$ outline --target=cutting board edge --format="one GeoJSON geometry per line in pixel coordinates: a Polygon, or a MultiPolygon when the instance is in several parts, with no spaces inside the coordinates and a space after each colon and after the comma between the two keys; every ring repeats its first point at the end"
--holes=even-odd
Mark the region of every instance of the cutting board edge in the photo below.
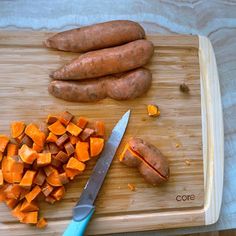
{"type": "Polygon", "coordinates": [[[204,188],[205,196],[204,203],[205,225],[213,224],[217,222],[219,217],[222,203],[224,168],[224,139],[223,116],[221,98],[219,79],[215,55],[210,39],[204,36],[199,36],[199,57],[200,71],[201,89],[202,93],[201,92],[202,113],[203,146],[204,176],[204,188]]]}

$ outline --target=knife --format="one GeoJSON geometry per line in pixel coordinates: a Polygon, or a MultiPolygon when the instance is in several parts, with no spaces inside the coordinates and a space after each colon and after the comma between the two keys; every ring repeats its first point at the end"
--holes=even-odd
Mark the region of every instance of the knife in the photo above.
{"type": "Polygon", "coordinates": [[[107,141],[104,149],[94,168],[92,173],[84,188],[79,200],[73,210],[73,218],[62,236],[82,236],[95,210],[94,202],[101,187],[109,168],[118,147],[121,141],[126,129],[129,119],[130,114],[130,110],[126,112],[113,129],[108,141],[107,141]]]}

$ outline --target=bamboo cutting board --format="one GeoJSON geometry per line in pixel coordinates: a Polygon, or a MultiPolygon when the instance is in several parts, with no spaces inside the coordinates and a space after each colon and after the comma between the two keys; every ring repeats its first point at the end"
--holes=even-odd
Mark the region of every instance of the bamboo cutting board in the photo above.
{"type": "MultiPolygon", "coordinates": [[[[104,184],[96,201],[96,212],[87,230],[87,234],[93,235],[122,232],[138,231],[213,224],[218,219],[221,203],[223,183],[223,132],[221,102],[217,69],[213,49],[208,39],[200,36],[147,36],[155,45],[154,57],[147,67],[152,71],[153,77],[152,86],[148,93],[140,98],[130,101],[114,101],[109,98],[96,103],[87,104],[66,102],[53,97],[48,93],[49,73],[76,56],[76,54],[49,50],[42,47],[41,42],[52,33],[38,32],[0,31],[0,102],[1,113],[0,120],[0,133],[9,133],[9,123],[14,120],[25,120],[26,122],[42,120],[50,113],[55,113],[66,110],[78,116],[86,116],[92,119],[101,119],[106,122],[108,136],[115,123],[119,120],[123,113],[130,109],[132,113],[126,134],[118,150],[117,157],[125,143],[131,136],[137,136],[157,146],[169,160],[171,176],[168,183],[160,187],[153,187],[146,183],[135,169],[131,169],[119,163],[118,158],[115,157],[104,184]],[[160,107],[161,113],[160,118],[151,118],[147,116],[146,105],[156,103],[160,107]],[[183,94],[179,90],[179,85],[184,82],[190,86],[190,95],[183,94]],[[127,186],[128,182],[136,186],[136,191],[130,191],[127,186]]],[[[39,230],[34,227],[20,224],[13,218],[5,205],[0,204],[0,235],[61,235],[71,218],[73,208],[91,172],[94,163],[90,163],[82,176],[67,187],[67,192],[64,200],[51,206],[46,203],[41,203],[42,213],[49,221],[49,226],[44,230],[39,230]]]]}

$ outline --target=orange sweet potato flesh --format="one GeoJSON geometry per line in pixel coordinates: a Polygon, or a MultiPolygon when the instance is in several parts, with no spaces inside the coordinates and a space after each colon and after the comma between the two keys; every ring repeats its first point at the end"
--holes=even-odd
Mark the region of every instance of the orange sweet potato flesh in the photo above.
{"type": "Polygon", "coordinates": [[[103,121],[96,121],[95,124],[95,132],[96,136],[103,137],[105,136],[105,125],[103,121]]]}
{"type": "Polygon", "coordinates": [[[36,172],[31,170],[27,170],[22,179],[19,185],[22,187],[27,188],[31,188],[32,184],[33,184],[33,180],[35,176],[36,172]]]}
{"type": "Polygon", "coordinates": [[[41,190],[41,189],[40,187],[36,185],[30,192],[25,195],[26,201],[27,199],[27,202],[31,203],[35,198],[36,200],[36,197],[40,194],[41,190]]]}
{"type": "Polygon", "coordinates": [[[70,143],[73,145],[75,145],[79,140],[79,138],[75,136],[70,136],[69,139],[70,139],[70,143]]]}
{"type": "Polygon", "coordinates": [[[47,175],[46,181],[51,185],[56,187],[58,186],[62,186],[62,184],[60,180],[59,173],[56,171],[54,172],[48,176],[47,175]]]}
{"type": "Polygon", "coordinates": [[[39,153],[40,152],[43,150],[43,147],[38,145],[35,143],[33,143],[32,149],[39,153]]]}
{"type": "Polygon", "coordinates": [[[167,161],[165,157],[161,153],[154,145],[150,144],[139,138],[131,138],[125,147],[120,157],[120,161],[126,165],[130,167],[137,167],[140,173],[147,182],[153,185],[158,185],[163,183],[167,181],[169,177],[169,166],[167,161]]]}
{"type": "Polygon", "coordinates": [[[4,191],[6,198],[10,198],[17,199],[20,197],[22,189],[18,184],[12,184],[8,185],[6,189],[4,191]]]}
{"type": "Polygon", "coordinates": [[[90,140],[90,153],[91,157],[93,157],[97,156],[102,152],[104,145],[104,139],[102,138],[91,137],[90,140]]]}
{"type": "Polygon", "coordinates": [[[25,123],[21,121],[14,121],[16,122],[12,122],[11,125],[11,136],[14,138],[16,138],[20,136],[24,131],[25,127],[25,123]]]}
{"type": "Polygon", "coordinates": [[[84,162],[89,160],[90,159],[89,152],[89,144],[86,142],[79,142],[81,141],[77,142],[75,152],[78,159],[80,161],[84,162]]]}
{"type": "Polygon", "coordinates": [[[67,177],[72,180],[77,176],[82,173],[80,172],[82,171],[80,171],[76,169],[72,169],[66,168],[65,171],[67,177]]]}
{"type": "Polygon", "coordinates": [[[57,141],[58,137],[54,134],[51,132],[50,132],[46,140],[48,142],[54,142],[55,143],[57,141]]]}
{"type": "Polygon", "coordinates": [[[58,202],[60,200],[64,197],[65,193],[65,189],[64,186],[62,186],[58,188],[52,192],[51,196],[55,198],[58,202]]]}
{"type": "Polygon", "coordinates": [[[13,156],[18,154],[18,146],[16,144],[12,143],[8,143],[7,148],[7,156],[13,156]]]}
{"type": "Polygon", "coordinates": [[[5,147],[6,148],[8,143],[10,139],[6,136],[4,135],[0,135],[0,152],[4,153],[3,152],[5,151],[5,147]]]}
{"type": "Polygon", "coordinates": [[[73,157],[71,157],[68,162],[66,166],[66,168],[70,169],[74,169],[80,171],[84,171],[85,167],[85,164],[82,162],[73,157]]]}
{"type": "Polygon", "coordinates": [[[37,166],[41,167],[44,166],[49,165],[51,162],[51,153],[39,153],[38,155],[37,162],[37,166]]]}
{"type": "Polygon", "coordinates": [[[74,136],[78,136],[82,131],[82,129],[73,123],[71,122],[67,125],[66,129],[70,134],[74,136]]]}
{"type": "Polygon", "coordinates": [[[44,132],[40,131],[38,127],[34,124],[32,123],[28,125],[27,125],[25,129],[25,134],[29,136],[34,142],[35,143],[40,146],[42,147],[44,145],[46,138],[46,136],[44,132]]]}
{"type": "Polygon", "coordinates": [[[0,169],[0,187],[2,187],[4,183],[3,176],[2,169],[0,169]]]}
{"type": "Polygon", "coordinates": [[[63,135],[66,131],[66,129],[58,119],[57,121],[49,126],[48,127],[48,128],[53,134],[58,135],[63,135]]]}
{"type": "Polygon", "coordinates": [[[24,214],[21,210],[22,202],[18,203],[16,207],[11,211],[12,215],[16,217],[20,220],[22,220],[24,216],[24,214]]]}
{"type": "Polygon", "coordinates": [[[36,226],[37,228],[42,229],[46,227],[47,225],[47,220],[46,222],[45,218],[40,218],[37,223],[36,226]]]}
{"type": "Polygon", "coordinates": [[[31,224],[37,224],[38,218],[38,211],[32,211],[34,212],[29,212],[25,213],[25,215],[21,221],[22,223],[31,224]]]}
{"type": "Polygon", "coordinates": [[[11,209],[12,209],[17,205],[18,201],[18,200],[13,198],[11,199],[6,199],[5,202],[7,206],[11,209]]]}
{"type": "Polygon", "coordinates": [[[80,117],[77,122],[77,126],[81,128],[82,129],[84,129],[86,126],[88,122],[87,118],[83,117],[80,117]]]}
{"type": "Polygon", "coordinates": [[[19,152],[18,152],[23,162],[30,164],[32,164],[34,161],[38,156],[37,152],[34,150],[30,148],[25,144],[19,149],[19,152]]]}
{"type": "Polygon", "coordinates": [[[26,200],[25,199],[20,208],[20,211],[25,212],[27,212],[38,211],[39,209],[38,205],[34,202],[29,202],[26,200]]]}

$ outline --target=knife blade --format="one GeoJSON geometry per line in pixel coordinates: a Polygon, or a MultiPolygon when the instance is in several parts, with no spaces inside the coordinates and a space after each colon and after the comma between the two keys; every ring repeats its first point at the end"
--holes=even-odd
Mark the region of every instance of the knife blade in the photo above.
{"type": "Polygon", "coordinates": [[[119,145],[125,132],[126,128],[128,124],[130,113],[129,109],[117,123],[115,127],[114,127],[102,153],[95,166],[91,175],[84,188],[79,200],[73,210],[73,219],[66,230],[63,235],[66,236],[78,236],[83,234],[90,219],[95,209],[94,203],[108,171],[116,152],[119,145]]]}

